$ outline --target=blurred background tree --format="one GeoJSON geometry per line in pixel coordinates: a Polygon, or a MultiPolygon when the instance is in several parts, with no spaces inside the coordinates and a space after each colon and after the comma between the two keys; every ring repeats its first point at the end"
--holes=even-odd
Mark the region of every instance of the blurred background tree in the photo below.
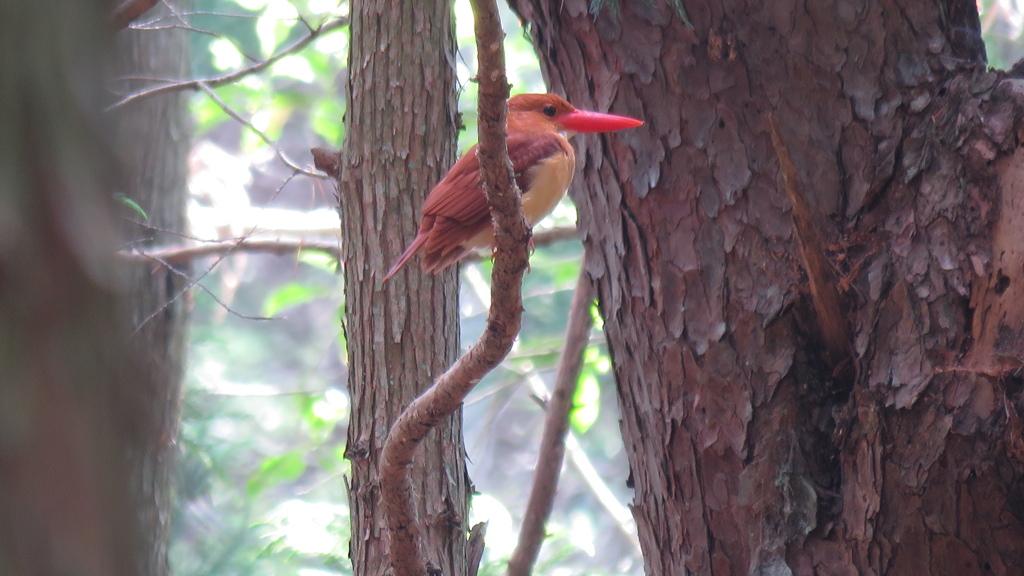
{"type": "MultiPolygon", "coordinates": [[[[177,436],[186,354],[187,297],[178,297],[186,290],[192,267],[186,262],[172,269],[151,261],[126,268],[131,324],[134,331],[129,341],[145,362],[150,375],[149,386],[138,391],[148,399],[140,416],[139,440],[129,455],[129,467],[133,474],[130,494],[141,515],[143,545],[137,552],[141,574],[156,576],[169,574],[168,547],[172,516],[172,482],[177,466],[177,445],[167,440],[177,436]]],[[[110,114],[120,175],[115,194],[125,204],[120,207],[123,241],[137,249],[178,243],[188,231],[187,214],[189,169],[188,158],[192,146],[191,117],[188,93],[174,92],[121,106],[110,114]]],[[[153,78],[180,78],[189,75],[191,63],[187,29],[169,26],[156,30],[124,30],[116,36],[116,91],[129,93],[147,87],[153,78]]],[[[188,7],[188,2],[172,1],[156,5],[147,15],[154,18],[166,18],[188,7]]]]}
{"type": "MultiPolygon", "coordinates": [[[[113,258],[118,241],[115,235],[116,135],[102,111],[109,99],[103,82],[113,61],[109,22],[110,2],[67,0],[50,3],[45,11],[33,2],[0,3],[0,370],[0,573],[7,575],[54,574],[125,575],[145,573],[151,555],[162,554],[150,537],[163,539],[145,514],[157,512],[156,497],[140,486],[139,454],[153,444],[152,422],[145,416],[156,401],[149,392],[160,385],[144,365],[136,347],[128,347],[124,293],[128,286],[113,258]]],[[[167,446],[169,438],[155,431],[167,446]]]]}

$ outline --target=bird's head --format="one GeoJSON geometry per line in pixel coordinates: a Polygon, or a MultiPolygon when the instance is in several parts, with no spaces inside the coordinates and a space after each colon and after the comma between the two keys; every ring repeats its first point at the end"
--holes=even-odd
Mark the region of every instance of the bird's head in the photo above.
{"type": "Polygon", "coordinates": [[[632,118],[577,109],[564,99],[554,94],[521,94],[511,97],[508,102],[510,130],[553,130],[569,133],[591,133],[608,132],[641,126],[644,122],[632,118]]]}

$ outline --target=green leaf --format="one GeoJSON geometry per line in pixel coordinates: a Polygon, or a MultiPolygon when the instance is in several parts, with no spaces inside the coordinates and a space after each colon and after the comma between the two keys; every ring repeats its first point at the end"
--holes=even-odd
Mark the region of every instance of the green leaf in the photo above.
{"type": "Polygon", "coordinates": [[[597,420],[600,410],[600,386],[595,376],[588,374],[581,378],[573,398],[573,409],[570,416],[570,421],[574,429],[581,434],[585,433],[597,420]]]}
{"type": "Polygon", "coordinates": [[[338,144],[342,141],[344,109],[342,102],[335,98],[321,98],[314,103],[310,115],[310,120],[313,130],[327,142],[333,144],[338,144]]]}
{"type": "Polygon", "coordinates": [[[302,263],[323,271],[333,274],[337,271],[338,266],[338,262],[336,258],[330,254],[317,250],[305,249],[300,251],[298,260],[302,263]]]}
{"type": "Polygon", "coordinates": [[[222,123],[229,118],[216,103],[210,100],[205,94],[194,99],[192,105],[193,120],[195,124],[195,130],[198,135],[203,135],[222,123]]]}
{"type": "Polygon", "coordinates": [[[272,317],[284,310],[304,304],[326,295],[330,292],[324,288],[295,282],[291,282],[281,286],[266,296],[263,305],[263,316],[272,317]]]}
{"type": "Polygon", "coordinates": [[[294,54],[285,57],[276,62],[271,68],[271,74],[275,76],[281,76],[293,78],[305,83],[312,83],[315,79],[315,73],[306,55],[294,54]]]}
{"type": "Polygon", "coordinates": [[[211,58],[213,66],[218,70],[222,71],[239,68],[243,65],[243,57],[237,46],[233,43],[225,38],[217,38],[209,44],[208,48],[211,58]]]}
{"type": "Polygon", "coordinates": [[[261,50],[264,56],[271,56],[289,35],[293,28],[298,22],[298,13],[293,5],[286,0],[269,0],[263,13],[257,20],[256,32],[260,42],[261,50]]]}
{"type": "Polygon", "coordinates": [[[306,471],[305,451],[296,451],[279,456],[268,458],[262,464],[259,471],[248,480],[247,487],[247,494],[251,499],[267,488],[295,480],[306,471]]]}
{"type": "Polygon", "coordinates": [[[584,364],[588,370],[600,374],[605,374],[611,369],[611,360],[605,349],[600,346],[589,346],[586,350],[584,356],[584,364]]]}
{"type": "Polygon", "coordinates": [[[121,203],[128,207],[141,216],[143,220],[148,220],[148,216],[144,209],[135,201],[121,193],[115,193],[114,198],[121,203]]]}
{"type": "Polygon", "coordinates": [[[599,332],[603,330],[604,321],[599,308],[597,301],[596,300],[591,304],[590,311],[592,317],[593,325],[593,330],[599,332]]]}

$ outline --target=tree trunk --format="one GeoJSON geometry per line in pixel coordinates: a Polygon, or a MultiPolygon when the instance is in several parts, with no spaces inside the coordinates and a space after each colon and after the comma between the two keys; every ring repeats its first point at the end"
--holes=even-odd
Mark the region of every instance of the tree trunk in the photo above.
{"type": "MultiPolygon", "coordinates": [[[[136,554],[139,575],[162,576],[169,573],[168,549],[171,513],[172,480],[177,449],[175,443],[180,417],[181,384],[183,375],[187,301],[183,294],[190,269],[187,265],[173,271],[156,262],[127,269],[131,327],[140,327],[131,338],[131,345],[146,362],[151,388],[141,391],[147,399],[139,419],[140,425],[128,455],[132,476],[130,496],[140,516],[142,542],[136,554]]],[[[119,144],[118,156],[122,170],[118,191],[139,205],[147,213],[147,219],[123,206],[121,212],[127,222],[139,221],[142,225],[126,224],[125,239],[139,247],[176,244],[187,231],[187,161],[190,145],[190,118],[187,107],[188,93],[180,92],[130,103],[111,114],[119,144]]],[[[125,30],[118,34],[116,91],[121,96],[152,85],[151,79],[186,79],[189,75],[189,54],[186,32],[183,28],[164,27],[158,30],[125,30]]],[[[168,5],[160,3],[144,16],[149,19],[170,14],[168,5]]],[[[169,3],[177,10],[184,9],[186,2],[169,3]]]]}
{"type": "MultiPolygon", "coordinates": [[[[455,144],[454,37],[450,2],[417,3],[370,0],[352,4],[345,142],[341,158],[340,204],[344,246],[349,389],[353,404],[346,454],[352,465],[349,493],[352,521],[351,559],[357,576],[381,574],[388,567],[377,484],[380,453],[388,431],[402,409],[450,365],[459,350],[456,269],[427,277],[411,265],[382,286],[383,274],[416,233],[420,208],[426,195],[454,161],[455,144]]],[[[430,434],[421,447],[413,473],[419,517],[425,521],[428,560],[445,575],[466,575],[465,552],[469,483],[465,467],[460,414],[430,434]]]]}
{"type": "Polygon", "coordinates": [[[109,69],[110,2],[59,0],[41,10],[38,2],[0,2],[0,574],[72,574],[92,576],[138,574],[134,553],[139,548],[141,525],[129,498],[130,476],[125,458],[140,423],[136,418],[148,399],[141,392],[150,388],[148,377],[126,345],[125,315],[118,305],[121,283],[112,259],[116,244],[113,232],[111,139],[102,111],[106,103],[103,81],[109,69]]]}
{"type": "Polygon", "coordinates": [[[1010,155],[1019,143],[1024,82],[985,71],[975,4],[962,0],[709,2],[625,2],[592,16],[586,0],[516,0],[515,7],[531,27],[549,85],[579,106],[641,116],[648,122],[642,129],[578,141],[581,170],[573,193],[615,368],[640,540],[648,574],[1015,574],[1024,564],[1020,366],[1024,357],[1019,285],[1024,279],[1019,233],[1024,216],[1016,187],[1024,162],[1010,155]],[[784,180],[778,157],[791,152],[795,173],[784,180]],[[769,135],[769,113],[781,127],[777,146],[769,135]]]}

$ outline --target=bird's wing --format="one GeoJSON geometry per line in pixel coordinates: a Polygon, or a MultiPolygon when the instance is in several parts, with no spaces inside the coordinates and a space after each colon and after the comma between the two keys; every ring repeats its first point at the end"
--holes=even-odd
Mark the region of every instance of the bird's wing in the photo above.
{"type": "MultiPolygon", "coordinates": [[[[430,193],[424,204],[420,231],[414,244],[395,267],[396,269],[421,247],[424,253],[423,266],[427,272],[435,272],[458,260],[469,251],[463,245],[491,226],[490,211],[480,184],[480,168],[475,145],[452,168],[430,193]]],[[[562,136],[553,133],[512,133],[506,140],[518,186],[524,191],[529,189],[529,169],[545,158],[552,156],[569,145],[562,136]]]]}
{"type": "MultiPolygon", "coordinates": [[[[489,209],[479,181],[480,177],[480,168],[475,145],[455,164],[445,177],[429,194],[424,204],[423,215],[448,219],[467,224],[474,223],[489,217],[489,209]]],[[[541,160],[551,156],[569,145],[558,133],[513,133],[507,139],[509,155],[517,181],[521,191],[527,191],[529,186],[527,171],[541,160]]]]}

